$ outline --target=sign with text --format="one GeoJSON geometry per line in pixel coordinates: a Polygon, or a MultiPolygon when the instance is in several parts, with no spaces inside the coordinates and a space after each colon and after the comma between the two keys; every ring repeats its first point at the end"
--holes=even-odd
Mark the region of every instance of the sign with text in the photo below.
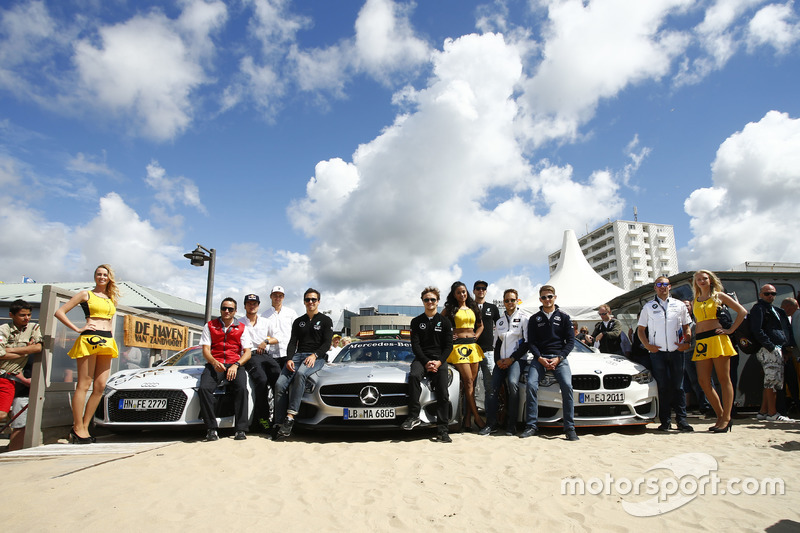
{"type": "Polygon", "coordinates": [[[124,345],[129,346],[157,349],[164,349],[176,351],[186,348],[188,341],[188,327],[161,322],[127,314],[124,321],[124,345]]]}

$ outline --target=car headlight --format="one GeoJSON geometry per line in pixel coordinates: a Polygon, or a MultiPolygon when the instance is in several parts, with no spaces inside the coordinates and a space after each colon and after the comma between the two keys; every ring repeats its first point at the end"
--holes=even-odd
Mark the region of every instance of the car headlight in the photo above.
{"type": "Polygon", "coordinates": [[[651,372],[649,370],[645,370],[636,374],[631,377],[632,381],[641,384],[646,384],[652,382],[653,380],[651,372]]]}
{"type": "Polygon", "coordinates": [[[132,375],[123,375],[110,378],[107,383],[107,386],[111,386],[116,387],[132,378],[132,375]]]}
{"type": "Polygon", "coordinates": [[[539,387],[547,387],[551,386],[557,382],[555,375],[551,371],[547,371],[544,375],[539,381],[539,387]]]}
{"type": "Polygon", "coordinates": [[[305,389],[304,394],[308,394],[312,393],[315,389],[316,385],[315,381],[308,379],[305,385],[305,389]]]}

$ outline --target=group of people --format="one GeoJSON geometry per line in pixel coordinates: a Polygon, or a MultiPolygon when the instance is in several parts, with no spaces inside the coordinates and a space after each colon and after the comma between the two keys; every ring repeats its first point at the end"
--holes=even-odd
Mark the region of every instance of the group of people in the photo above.
{"type": "MultiPolygon", "coordinates": [[[[437,393],[438,441],[451,442],[448,432],[448,378],[445,364],[454,365],[463,382],[465,413],[462,427],[469,432],[474,422],[480,436],[498,432],[499,391],[505,383],[509,409],[504,431],[507,436],[517,434],[520,375],[527,373],[525,426],[518,437],[525,438],[537,435],[539,378],[550,370],[561,389],[564,432],[568,441],[578,440],[574,425],[574,401],[568,357],[577,338],[570,316],[558,308],[555,287],[546,284],[539,289],[540,310],[530,316],[518,307],[519,296],[515,288],[503,291],[503,315],[495,305],[484,300],[489,284],[479,280],[474,283],[472,296],[463,282],[453,283],[439,314],[440,291],[428,286],[420,293],[425,311],[411,321],[411,343],[414,356],[408,381],[409,416],[401,426],[408,431],[420,425],[420,395],[422,378],[427,378],[437,393]],[[484,376],[486,422],[481,419],[475,398],[475,383],[480,369],[484,376]]],[[[344,343],[334,334],[332,319],[319,311],[320,291],[309,287],[302,296],[306,312],[301,316],[283,304],[284,288],[276,285],[270,293],[271,307],[260,315],[260,296],[251,293],[244,297],[245,317],[237,319],[237,301],[227,297],[220,304],[220,316],[204,325],[200,343],[206,364],[200,380],[198,395],[209,442],[219,439],[213,392],[224,382],[230,387],[235,409],[235,440],[247,439],[248,423],[247,373],[252,378],[255,391],[254,420],[275,439],[290,437],[307,382],[344,343]],[[274,410],[271,420],[267,392],[274,392],[274,410]]],[[[678,431],[693,431],[687,420],[683,354],[694,345],[691,360],[696,366],[697,380],[717,420],[709,429],[717,434],[731,431],[734,389],[730,376],[730,360],[737,353],[730,338],[749,313],[733,298],[724,292],[719,277],[707,270],[698,270],[693,276],[693,300],[689,306],[670,296],[670,280],[662,275],[655,280],[656,297],[641,309],[635,337],[647,352],[659,395],[659,430],[670,431],[672,410],[678,431]],[[722,327],[720,309],[735,310],[736,319],[722,327]],[[711,380],[715,373],[721,396],[711,380]]],[[[112,360],[120,353],[110,330],[119,296],[113,270],[105,263],[94,270],[94,289],[80,291],[54,313],[56,318],[79,335],[68,354],[77,362],[78,379],[72,401],[73,424],[69,439],[79,445],[96,441],[88,429],[108,379],[112,360]],[[87,318],[82,328],[75,325],[66,315],[79,305],[87,318]]],[[[748,319],[759,348],[757,358],[764,368],[764,391],[759,420],[788,421],[776,408],[776,390],[783,387],[783,367],[791,347],[796,347],[794,331],[800,323],[795,299],[793,324],[784,309],[772,305],[777,291],[772,285],[764,285],[748,319]]],[[[20,300],[10,307],[11,323],[0,326],[0,422],[8,418],[20,385],[25,385],[24,369],[29,355],[41,350],[42,337],[37,324],[30,323],[31,306],[20,300]]],[[[600,319],[591,335],[584,333],[580,340],[597,345],[602,352],[620,353],[620,327],[605,304],[599,308],[600,319]]]]}

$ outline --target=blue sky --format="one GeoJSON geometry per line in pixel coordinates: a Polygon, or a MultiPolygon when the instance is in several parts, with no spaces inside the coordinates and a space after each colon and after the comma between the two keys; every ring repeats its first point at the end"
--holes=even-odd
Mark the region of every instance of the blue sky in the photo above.
{"type": "Polygon", "coordinates": [[[0,7],[0,278],[15,283],[24,275],[43,282],[89,280],[95,264],[112,263],[120,277],[203,302],[206,270],[191,267],[182,256],[198,243],[218,251],[215,300],[284,285],[296,309],[306,286],[322,290],[324,309],[416,302],[423,285],[447,287],[457,279],[490,281],[490,299],[515,286],[523,298],[547,280],[547,254],[560,246],[565,228],[580,235],[614,218],[631,219],[636,205],[641,221],[674,224],[682,271],[699,267],[725,270],[745,261],[800,261],[796,199],[800,197],[800,15],[794,2],[759,0],[613,0],[365,2],[251,0],[105,1],[11,1],[0,7]]]}

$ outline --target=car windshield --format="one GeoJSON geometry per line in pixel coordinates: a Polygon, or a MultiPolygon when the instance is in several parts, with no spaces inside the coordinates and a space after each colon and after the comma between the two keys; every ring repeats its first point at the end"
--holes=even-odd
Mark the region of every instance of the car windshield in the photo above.
{"type": "Polygon", "coordinates": [[[202,350],[199,346],[195,346],[176,353],[157,366],[187,366],[204,365],[205,361],[202,354],[202,350]]]}
{"type": "Polygon", "coordinates": [[[414,358],[410,342],[374,340],[374,341],[355,342],[347,345],[337,356],[333,362],[338,363],[392,362],[412,362],[414,358]]]}
{"type": "Polygon", "coordinates": [[[592,349],[588,347],[580,341],[576,340],[574,344],[573,352],[594,353],[592,349]]]}

